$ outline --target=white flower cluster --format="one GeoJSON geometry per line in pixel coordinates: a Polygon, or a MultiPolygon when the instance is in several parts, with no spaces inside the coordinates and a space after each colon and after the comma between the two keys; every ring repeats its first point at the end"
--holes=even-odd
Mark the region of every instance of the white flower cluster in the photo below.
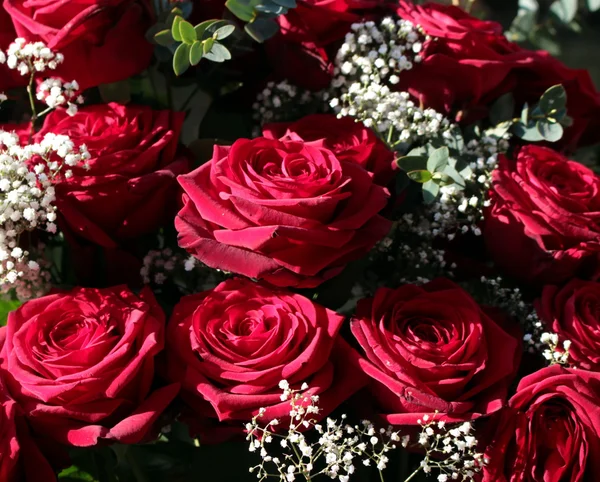
{"type": "MultiPolygon", "coordinates": [[[[257,126],[272,122],[281,122],[295,120],[305,115],[324,111],[328,110],[327,105],[329,94],[323,91],[313,92],[298,87],[291,84],[286,80],[279,82],[269,82],[266,86],[257,96],[256,100],[253,105],[253,119],[257,126]]],[[[260,136],[260,128],[258,127],[253,134],[256,136],[260,136]]]]}
{"type": "Polygon", "coordinates": [[[43,296],[49,292],[51,288],[51,263],[43,257],[44,245],[40,243],[33,251],[26,256],[24,255],[28,252],[24,251],[20,261],[15,264],[14,271],[21,274],[13,283],[7,282],[0,285],[0,291],[2,294],[12,296],[13,292],[17,300],[22,302],[43,296]]]}
{"type": "MultiPolygon", "coordinates": [[[[407,447],[409,436],[402,437],[390,428],[377,430],[368,420],[353,426],[328,418],[323,426],[312,417],[318,414],[318,395],[309,396],[302,394],[310,388],[305,384],[298,390],[291,389],[287,381],[281,381],[279,386],[283,391],[281,399],[290,401],[289,426],[286,434],[277,432],[280,421],[276,419],[269,422],[264,426],[259,425],[258,419],[264,416],[265,410],[261,409],[258,416],[246,425],[247,438],[250,442],[249,451],[261,453],[262,462],[258,465],[250,468],[250,472],[255,473],[259,482],[274,477],[283,482],[291,482],[297,479],[312,480],[321,475],[344,482],[348,482],[356,469],[355,464],[357,460],[367,466],[374,465],[380,472],[385,469],[389,460],[386,454],[400,444],[407,447]],[[269,453],[270,447],[276,440],[284,452],[281,457],[273,456],[269,453]],[[318,439],[316,443],[311,443],[303,432],[309,429],[314,429],[318,439]],[[269,472],[270,467],[274,467],[274,473],[269,472]]],[[[342,420],[346,419],[346,415],[342,415],[342,420]]]]}
{"type": "Polygon", "coordinates": [[[76,114],[78,110],[77,104],[83,104],[84,100],[79,93],[79,84],[74,80],[71,82],[63,82],[58,78],[48,78],[41,82],[38,87],[36,96],[38,100],[43,102],[51,109],[61,106],[66,106],[66,112],[72,116],[76,114]]]}
{"type": "Polygon", "coordinates": [[[365,126],[372,128],[391,148],[400,151],[406,151],[409,146],[416,141],[426,141],[439,136],[450,138],[452,134],[453,125],[443,116],[432,109],[424,109],[414,104],[407,92],[393,92],[388,86],[375,82],[367,84],[356,82],[349,87],[348,91],[330,101],[330,105],[338,116],[351,116],[363,122],[365,126]]]}
{"type": "Polygon", "coordinates": [[[425,457],[417,471],[422,470],[425,474],[429,474],[435,469],[440,472],[437,478],[437,482],[448,482],[455,480],[472,482],[488,461],[481,453],[477,452],[478,441],[473,433],[473,426],[469,421],[451,428],[443,421],[436,421],[434,416],[425,415],[417,422],[423,427],[417,443],[425,449],[425,457]]]}
{"type": "Polygon", "coordinates": [[[9,45],[6,54],[0,51],[0,64],[5,62],[10,69],[18,70],[21,75],[33,74],[35,72],[42,72],[48,69],[54,70],[64,60],[64,56],[60,53],[54,52],[42,42],[28,42],[23,38],[18,38],[9,45]]]}
{"type": "Polygon", "coordinates": [[[174,254],[172,248],[165,248],[160,250],[150,250],[143,259],[143,266],[140,271],[140,274],[145,284],[150,284],[151,282],[157,285],[163,285],[170,275],[182,261],[181,256],[174,254]]]}
{"type": "Polygon", "coordinates": [[[387,16],[378,24],[372,21],[352,24],[350,32],[346,34],[345,39],[336,56],[335,77],[332,83],[332,87],[347,89],[356,82],[366,85],[374,83],[383,83],[398,84],[400,80],[399,76],[401,72],[412,69],[414,63],[419,63],[422,59],[420,54],[428,38],[421,28],[404,19],[393,19],[387,16]]]}
{"type": "Polygon", "coordinates": [[[565,340],[560,344],[558,334],[545,332],[540,337],[540,342],[548,347],[541,354],[549,361],[551,365],[557,364],[568,365],[569,350],[571,345],[571,340],[565,340]]]}
{"type": "Polygon", "coordinates": [[[38,228],[43,228],[52,233],[56,232],[56,208],[53,204],[55,198],[54,183],[60,179],[72,176],[71,167],[82,164],[86,167],[86,162],[90,157],[85,145],[77,149],[67,136],[51,134],[46,134],[40,143],[20,146],[18,134],[0,131],[0,285],[7,283],[13,284],[26,273],[21,268],[25,265],[35,269],[27,260],[28,253],[19,247],[19,240],[22,233],[38,228]]]}

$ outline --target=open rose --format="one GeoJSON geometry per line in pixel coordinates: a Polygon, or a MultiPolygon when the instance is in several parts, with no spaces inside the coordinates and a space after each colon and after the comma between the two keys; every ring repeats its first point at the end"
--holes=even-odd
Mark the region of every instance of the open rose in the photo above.
{"type": "Polygon", "coordinates": [[[308,142],[259,138],[253,140],[239,139],[231,147],[215,146],[212,160],[189,174],[178,178],[184,190],[184,206],[177,216],[175,224],[179,235],[179,245],[209,266],[265,280],[277,286],[313,287],[340,273],[348,262],[361,257],[389,231],[390,223],[378,214],[387,203],[388,191],[373,183],[372,176],[356,163],[338,159],[325,145],[325,141],[308,142]]]}
{"type": "Polygon", "coordinates": [[[589,370],[600,371],[600,283],[593,281],[586,281],[578,279],[572,279],[565,286],[561,287],[550,285],[544,287],[541,297],[535,303],[537,314],[551,332],[556,333],[561,341],[569,340],[570,344],[568,361],[570,365],[589,370]]]}
{"type": "Polygon", "coordinates": [[[489,463],[485,469],[484,482],[562,481],[575,482],[588,482],[600,480],[600,410],[597,403],[600,398],[600,375],[583,370],[572,370],[556,365],[543,369],[523,379],[498,423],[498,430],[488,452],[489,463]]]}
{"type": "Polygon", "coordinates": [[[495,263],[506,273],[522,281],[544,284],[561,282],[574,276],[588,277],[597,273],[600,253],[600,179],[593,171],[577,162],[571,161],[551,149],[537,146],[526,146],[520,150],[515,161],[500,157],[498,168],[493,172],[493,189],[491,195],[491,206],[486,214],[483,232],[486,244],[495,263]]]}
{"type": "Polygon", "coordinates": [[[574,125],[566,130],[562,143],[574,146],[580,138],[582,142],[595,142],[594,136],[600,123],[600,94],[593,88],[593,83],[587,71],[570,69],[547,53],[524,50],[504,37],[502,26],[495,22],[479,20],[458,7],[441,5],[432,2],[421,5],[402,0],[398,9],[400,17],[422,27],[431,38],[425,45],[420,55],[422,60],[410,70],[401,73],[399,88],[408,91],[427,106],[467,121],[486,116],[492,103],[503,94],[514,91],[517,105],[536,102],[546,89],[557,84],[563,84],[567,92],[569,114],[574,120],[574,125]]]}
{"type": "Polygon", "coordinates": [[[0,373],[6,381],[10,395],[15,399],[36,431],[59,442],[76,446],[95,446],[101,439],[126,443],[138,443],[148,436],[155,421],[176,395],[179,387],[175,384],[151,391],[154,375],[154,358],[163,349],[165,316],[148,288],[144,289],[138,297],[123,286],[103,290],[76,288],[69,292],[50,295],[27,302],[9,315],[5,343],[1,353],[0,373]]]}
{"type": "Polygon", "coordinates": [[[37,482],[41,481],[52,482],[56,480],[54,472],[48,462],[42,455],[30,435],[25,421],[15,401],[10,398],[2,380],[0,378],[0,481],[5,482],[37,482]]]}
{"type": "Polygon", "coordinates": [[[66,135],[78,146],[84,144],[88,147],[91,157],[88,161],[91,169],[75,168],[72,177],[56,186],[57,205],[60,216],[59,220],[63,229],[94,244],[108,248],[116,248],[122,240],[136,238],[142,235],[151,233],[164,223],[171,222],[175,210],[176,176],[187,171],[188,161],[184,156],[177,154],[177,145],[184,114],[167,111],[156,111],[144,106],[124,106],[112,103],[81,108],[76,115],[70,116],[63,110],[57,110],[48,115],[38,136],[42,137],[48,132],[66,135]]]}
{"type": "Polygon", "coordinates": [[[414,424],[425,414],[440,416],[445,419],[470,419],[496,411],[503,406],[508,388],[516,372],[520,359],[520,341],[512,326],[496,313],[487,313],[461,288],[448,280],[439,279],[423,286],[405,285],[397,289],[380,288],[373,298],[359,301],[351,326],[352,332],[368,358],[361,361],[362,369],[372,380],[369,388],[376,400],[378,409],[387,422],[395,425],[414,424]]]}
{"type": "Polygon", "coordinates": [[[147,67],[151,59],[153,47],[145,38],[146,31],[152,26],[153,21],[149,3],[145,0],[106,0],[101,2],[95,1],[77,0],[50,2],[43,0],[4,0],[4,8],[11,18],[18,36],[30,41],[43,41],[50,49],[63,53],[65,60],[56,71],[57,75],[68,81],[77,80],[82,89],[126,79],[138,73],[147,67]]]}
{"type": "Polygon", "coordinates": [[[364,385],[365,380],[356,369],[354,364],[358,355],[338,334],[343,321],[343,317],[297,294],[268,288],[239,277],[225,281],[212,290],[183,298],[175,308],[167,329],[168,377],[182,383],[182,397],[195,412],[206,417],[235,423],[237,432],[241,431],[242,423],[257,415],[261,407],[266,409],[265,418],[269,420],[287,416],[290,408],[289,400],[282,402],[279,381],[286,380],[292,388],[299,389],[304,382],[310,386],[307,395],[319,395],[320,417],[324,416],[364,385]]]}
{"type": "Polygon", "coordinates": [[[388,185],[393,176],[394,155],[380,139],[369,128],[349,117],[338,118],[334,115],[324,114],[317,114],[304,117],[298,121],[289,123],[278,123],[268,124],[263,127],[263,136],[267,138],[286,138],[291,140],[299,138],[305,141],[311,141],[324,140],[324,146],[332,151],[339,160],[357,163],[370,172],[374,173],[374,178],[377,183],[383,185],[388,185]]]}

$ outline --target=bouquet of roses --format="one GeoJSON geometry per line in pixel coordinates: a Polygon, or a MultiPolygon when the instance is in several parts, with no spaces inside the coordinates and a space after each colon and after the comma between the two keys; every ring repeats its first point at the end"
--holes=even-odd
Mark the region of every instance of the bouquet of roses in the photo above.
{"type": "Polygon", "coordinates": [[[595,482],[600,475],[600,175],[573,157],[576,150],[600,141],[600,96],[586,71],[570,69],[544,51],[527,50],[508,40],[499,24],[470,15],[473,0],[448,5],[397,0],[107,0],[84,1],[5,0],[0,8],[0,463],[0,482],[69,482],[369,481],[595,482]]]}

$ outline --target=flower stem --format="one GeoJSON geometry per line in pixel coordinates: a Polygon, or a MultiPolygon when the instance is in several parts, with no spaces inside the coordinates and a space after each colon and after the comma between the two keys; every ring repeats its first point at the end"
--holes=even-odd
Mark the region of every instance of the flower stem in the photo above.
{"type": "Polygon", "coordinates": [[[35,102],[33,94],[33,86],[35,75],[35,71],[32,65],[30,65],[31,72],[29,82],[27,87],[27,91],[29,99],[32,114],[30,124],[30,128],[29,139],[31,143],[34,132],[35,122],[37,118],[37,115],[35,106],[35,102]]]}
{"type": "Polygon", "coordinates": [[[404,482],[408,482],[411,480],[421,471],[422,467],[420,465],[415,471],[406,478],[404,482]]]}

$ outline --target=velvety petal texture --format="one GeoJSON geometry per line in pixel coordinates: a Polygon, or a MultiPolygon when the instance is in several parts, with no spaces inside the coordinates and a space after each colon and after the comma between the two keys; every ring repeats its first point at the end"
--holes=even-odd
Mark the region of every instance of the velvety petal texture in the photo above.
{"type": "Polygon", "coordinates": [[[62,53],[66,59],[55,72],[67,81],[77,80],[82,89],[127,79],[143,70],[149,65],[154,47],[145,38],[146,31],[153,25],[153,14],[148,0],[103,0],[99,1],[77,0],[4,0],[3,5],[14,26],[17,36],[32,42],[42,40],[50,49],[62,53]]]}
{"type": "Polygon", "coordinates": [[[386,189],[373,183],[372,175],[356,163],[340,159],[324,146],[324,141],[304,142],[300,139],[288,140],[257,138],[252,140],[240,139],[230,147],[215,146],[212,160],[189,174],[178,178],[184,190],[183,206],[176,219],[175,225],[179,235],[179,245],[209,266],[265,280],[277,286],[313,287],[340,273],[347,263],[364,255],[389,231],[390,223],[378,214],[385,207],[389,194],[386,189]]]}
{"type": "Polygon", "coordinates": [[[562,287],[553,285],[545,286],[540,297],[535,303],[537,314],[548,330],[558,335],[561,341],[569,340],[571,344],[568,358],[570,366],[600,372],[600,284],[596,281],[588,281],[577,279],[572,279],[562,287]]]}
{"type": "Polygon", "coordinates": [[[494,440],[488,449],[490,463],[485,469],[484,482],[592,482],[600,479],[600,408],[598,401],[600,394],[600,375],[584,370],[567,369],[557,365],[543,369],[521,380],[516,393],[509,402],[509,408],[502,413],[494,440]]]}
{"type": "Polygon", "coordinates": [[[597,139],[596,133],[600,125],[600,95],[595,88],[588,72],[583,70],[570,69],[544,51],[533,51],[521,49],[518,45],[507,40],[499,23],[477,19],[460,8],[432,2],[419,5],[407,0],[401,0],[397,12],[400,17],[421,27],[431,39],[427,41],[421,54],[422,60],[411,69],[402,73],[398,89],[409,92],[426,106],[468,123],[487,116],[491,105],[503,94],[513,91],[517,106],[537,102],[545,90],[556,84],[562,84],[567,92],[569,115],[573,117],[574,123],[566,132],[560,144],[574,148],[580,143],[595,143],[597,139]]]}
{"type": "Polygon", "coordinates": [[[499,410],[504,404],[509,386],[516,374],[521,354],[518,329],[499,313],[483,310],[462,288],[447,279],[439,279],[421,286],[404,285],[397,289],[380,288],[372,298],[359,301],[355,316],[351,322],[352,332],[364,352],[366,359],[361,360],[361,368],[372,380],[369,388],[376,401],[377,408],[387,422],[395,425],[414,424],[425,414],[440,416],[447,420],[468,420],[499,410]]]}
{"type": "Polygon", "coordinates": [[[540,284],[559,283],[575,276],[587,278],[598,274],[600,254],[600,177],[588,168],[577,162],[569,160],[551,149],[537,146],[525,146],[519,152],[515,160],[500,156],[499,166],[493,173],[492,204],[485,217],[483,233],[488,250],[494,261],[504,272],[521,281],[540,284]]]}
{"type": "Polygon", "coordinates": [[[276,123],[268,124],[263,127],[263,136],[272,139],[301,139],[305,141],[316,141],[323,140],[324,146],[332,151],[339,160],[357,163],[368,171],[373,173],[375,182],[384,186],[389,185],[394,175],[394,155],[380,139],[375,135],[373,131],[350,117],[339,117],[329,114],[316,114],[307,116],[295,122],[287,123],[276,123]]]}
{"type": "MultiPolygon", "coordinates": [[[[181,382],[183,398],[197,415],[235,424],[238,434],[242,428],[242,423],[256,415],[261,407],[266,409],[265,417],[270,419],[288,416],[290,408],[289,401],[282,401],[279,381],[286,380],[297,390],[305,381],[309,386],[308,395],[319,395],[320,416],[324,416],[365,384],[366,380],[357,368],[358,355],[338,334],[344,318],[298,294],[269,288],[242,278],[226,280],[212,290],[184,297],[175,308],[169,322],[167,340],[168,373],[171,380],[181,382]]],[[[207,432],[206,436],[209,440],[213,436],[207,432]]]]}
{"type": "Polygon", "coordinates": [[[155,111],[145,106],[111,104],[82,107],[75,116],[70,116],[63,110],[56,110],[47,116],[38,137],[50,132],[69,136],[76,146],[86,144],[91,156],[89,161],[90,169],[76,168],[72,177],[55,186],[60,226],[70,234],[105,248],[116,248],[122,240],[134,238],[151,233],[167,222],[172,222],[175,210],[175,200],[177,189],[176,176],[188,171],[188,158],[177,151],[178,140],[183,120],[183,114],[169,111],[155,111]]]}
{"type": "Polygon", "coordinates": [[[27,302],[9,315],[5,343],[1,353],[0,372],[5,379],[11,396],[15,399],[36,431],[61,443],[79,446],[94,446],[101,440],[135,443],[141,442],[148,436],[155,421],[176,395],[179,388],[177,384],[153,390],[155,356],[163,349],[165,316],[151,291],[146,288],[137,296],[123,286],[106,289],[76,288],[67,293],[57,293],[27,302]]]}

